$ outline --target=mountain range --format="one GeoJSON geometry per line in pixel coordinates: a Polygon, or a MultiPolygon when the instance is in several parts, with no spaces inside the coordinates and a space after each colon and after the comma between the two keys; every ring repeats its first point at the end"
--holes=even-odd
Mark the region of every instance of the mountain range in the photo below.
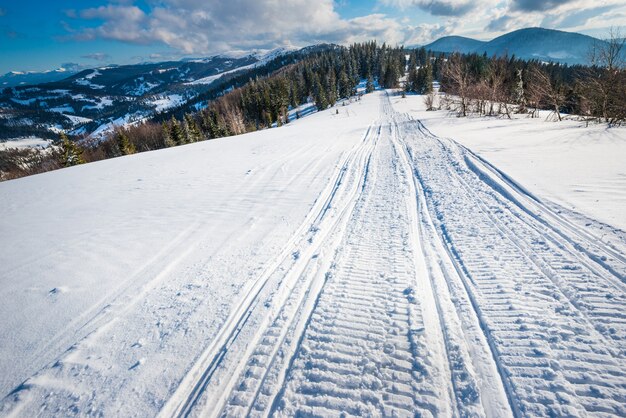
{"type": "MultiPolygon", "coordinates": [[[[221,56],[129,65],[111,65],[87,70],[76,65],[66,65],[56,70],[38,73],[10,73],[0,78],[0,140],[26,136],[35,136],[43,138],[56,138],[60,129],[75,135],[98,135],[118,126],[155,118],[160,120],[206,107],[208,102],[234,87],[241,86],[254,77],[267,75],[314,52],[335,47],[334,45],[320,44],[298,50],[278,49],[266,54],[257,53],[237,58],[221,56]]],[[[590,36],[540,28],[527,28],[506,34],[489,41],[482,41],[460,36],[446,36],[424,46],[428,49],[440,52],[485,53],[489,55],[514,55],[519,58],[573,64],[585,64],[591,47],[605,42],[590,36]]]]}
{"type": "Polygon", "coordinates": [[[508,33],[488,41],[483,41],[460,36],[448,36],[440,38],[424,47],[433,51],[448,53],[452,52],[469,53],[485,53],[490,56],[510,56],[514,55],[518,58],[548,62],[555,62],[572,65],[581,64],[588,64],[589,53],[595,46],[602,45],[605,41],[582,34],[542,28],[525,28],[508,33]]]}
{"type": "Polygon", "coordinates": [[[211,100],[231,88],[245,84],[251,77],[266,75],[313,52],[335,46],[322,44],[297,50],[280,48],[265,54],[252,54],[237,58],[222,56],[153,63],[99,67],[68,74],[62,79],[44,83],[22,85],[0,88],[0,139],[35,135],[44,138],[56,138],[60,129],[74,135],[97,135],[118,126],[146,120],[161,115],[164,119],[171,111],[186,112],[201,109],[211,100]]]}

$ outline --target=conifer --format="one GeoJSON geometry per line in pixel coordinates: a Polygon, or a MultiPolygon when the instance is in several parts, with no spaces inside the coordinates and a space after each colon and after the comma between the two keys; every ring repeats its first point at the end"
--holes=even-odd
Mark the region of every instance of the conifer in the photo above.
{"type": "Polygon", "coordinates": [[[85,161],[82,157],[82,151],[78,145],[74,142],[70,140],[64,132],[60,132],[60,144],[61,150],[60,154],[59,159],[60,164],[64,167],[68,167],[76,165],[85,163],[85,161]]]}
{"type": "Polygon", "coordinates": [[[127,134],[121,129],[117,133],[116,140],[117,138],[117,144],[120,151],[122,155],[128,155],[136,153],[136,148],[134,144],[130,140],[127,134]]]}

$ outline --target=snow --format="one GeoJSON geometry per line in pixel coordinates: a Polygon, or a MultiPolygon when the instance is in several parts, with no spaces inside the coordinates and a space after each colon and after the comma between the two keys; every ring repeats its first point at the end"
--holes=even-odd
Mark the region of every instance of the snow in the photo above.
{"type": "Polygon", "coordinates": [[[69,112],[74,113],[74,109],[70,106],[68,105],[65,105],[61,106],[48,109],[51,110],[49,111],[60,113],[69,112]]]}
{"type": "Polygon", "coordinates": [[[61,106],[48,109],[54,112],[60,113],[68,119],[74,125],[91,122],[92,119],[65,113],[68,112],[74,113],[74,108],[68,105],[61,106]]]}
{"type": "Polygon", "coordinates": [[[90,80],[95,77],[101,75],[101,74],[98,70],[94,70],[94,71],[84,77],[84,79],[90,80]]]}
{"type": "Polygon", "coordinates": [[[99,97],[97,102],[94,102],[94,105],[86,105],[82,107],[82,111],[87,110],[93,110],[95,109],[100,110],[104,109],[104,107],[113,105],[113,99],[108,97],[99,97]]]}
{"type": "Polygon", "coordinates": [[[155,112],[161,112],[168,109],[178,106],[184,103],[186,99],[182,95],[178,94],[172,94],[168,95],[165,95],[151,100],[150,103],[155,106],[155,112]]]}
{"type": "Polygon", "coordinates": [[[103,89],[105,86],[92,83],[91,80],[95,77],[101,75],[101,73],[97,70],[95,70],[83,77],[75,79],[74,83],[82,86],[86,86],[92,89],[103,89]]]}
{"type": "MultiPolygon", "coordinates": [[[[157,87],[161,84],[157,83],[152,83],[144,81],[139,85],[135,88],[130,90],[129,93],[133,95],[140,96],[157,87]]],[[[143,80],[143,77],[140,77],[141,80],[143,80]]]]}
{"type": "Polygon", "coordinates": [[[95,138],[100,137],[106,133],[111,131],[117,127],[137,124],[142,122],[146,119],[146,115],[142,112],[136,112],[131,114],[127,114],[123,116],[110,121],[101,125],[94,131],[90,135],[90,137],[95,138]]]}
{"type": "MultiPolygon", "coordinates": [[[[391,97],[379,90],[358,100],[295,120],[283,127],[108,160],[0,183],[0,235],[11,238],[0,243],[0,393],[0,415],[207,416],[531,416],[625,416],[626,388],[624,305],[626,301],[626,237],[617,230],[612,244],[560,213],[537,185],[518,185],[516,175],[455,141],[431,133],[457,122],[454,138],[471,129],[473,121],[442,117],[445,112],[423,112],[419,97],[391,97]]],[[[509,128],[483,128],[482,136],[500,135],[509,128]]],[[[540,121],[504,121],[524,130],[540,121]]],[[[579,145],[561,140],[561,149],[579,145]]]]}
{"type": "Polygon", "coordinates": [[[92,119],[75,115],[63,114],[64,116],[70,120],[73,125],[88,123],[92,121],[92,119]]]}
{"type": "MultiPolygon", "coordinates": [[[[160,396],[166,396],[167,388],[160,385],[163,378],[155,369],[136,367],[132,374],[124,369],[126,361],[136,362],[135,353],[147,359],[145,364],[160,364],[162,356],[173,355],[167,376],[180,376],[215,332],[228,313],[228,303],[246,287],[246,283],[298,226],[329,178],[340,156],[363,136],[359,127],[375,116],[378,106],[377,100],[352,105],[351,117],[338,118],[328,110],[281,128],[85,165],[0,184],[0,227],[3,236],[13,237],[10,242],[3,240],[0,250],[0,276],[3,285],[0,331],[0,390],[4,395],[41,368],[67,355],[81,356],[91,343],[105,334],[98,332],[85,340],[90,331],[122,327],[116,343],[102,345],[102,353],[113,366],[110,376],[116,382],[102,393],[102,399],[116,395],[113,387],[133,381],[152,386],[160,396]],[[147,317],[153,309],[144,304],[149,300],[156,307],[165,303],[189,318],[173,329],[169,312],[160,325],[147,317]],[[140,349],[130,347],[141,338],[146,341],[140,349]],[[207,299],[198,299],[199,294],[212,295],[207,299]],[[65,351],[74,344],[82,349],[65,351]],[[353,118],[356,124],[345,124],[353,118]]],[[[141,396],[134,405],[110,404],[111,409],[142,407],[148,399],[141,396]]]]}
{"type": "Polygon", "coordinates": [[[240,71],[259,67],[264,65],[276,58],[295,50],[297,48],[283,47],[272,50],[268,52],[260,52],[256,54],[252,54],[259,60],[257,62],[225,71],[209,76],[195,80],[186,84],[190,85],[205,84],[211,84],[218,79],[225,75],[240,71]]]}
{"type": "Polygon", "coordinates": [[[524,115],[514,115],[514,120],[489,117],[458,118],[445,111],[426,112],[422,96],[410,95],[404,99],[394,97],[394,104],[400,111],[407,112],[423,121],[427,128],[436,135],[455,139],[502,170],[513,179],[542,198],[555,202],[567,208],[626,231],[626,166],[623,161],[626,154],[626,127],[607,128],[606,124],[591,124],[586,128],[584,122],[572,120],[557,122],[545,121],[549,112],[542,112],[540,117],[532,119],[524,115]]]}
{"type": "Polygon", "coordinates": [[[52,142],[49,140],[37,137],[26,137],[24,138],[17,138],[8,140],[4,140],[0,141],[0,150],[11,148],[44,148],[48,147],[52,142]]]}

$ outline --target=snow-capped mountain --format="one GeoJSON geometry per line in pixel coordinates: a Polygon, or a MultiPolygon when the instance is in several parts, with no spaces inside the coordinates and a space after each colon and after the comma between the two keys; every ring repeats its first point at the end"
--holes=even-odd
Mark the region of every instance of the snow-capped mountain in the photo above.
{"type": "Polygon", "coordinates": [[[0,89],[8,87],[37,84],[58,81],[73,75],[85,69],[85,67],[78,64],[71,63],[67,63],[56,69],[45,71],[12,71],[0,76],[0,89]]]}
{"type": "Polygon", "coordinates": [[[7,138],[34,135],[46,138],[55,138],[60,128],[77,135],[99,134],[117,125],[133,123],[153,117],[158,114],[182,107],[187,111],[205,106],[207,100],[234,86],[238,86],[248,81],[253,72],[266,74],[309,54],[329,46],[324,44],[297,50],[281,48],[270,51],[258,52],[239,57],[218,56],[185,60],[117,66],[109,66],[63,73],[62,79],[41,83],[0,88],[0,136],[7,138]]]}
{"type": "Polygon", "coordinates": [[[508,33],[487,42],[459,36],[453,36],[443,37],[423,47],[438,52],[485,53],[489,55],[514,55],[519,58],[564,63],[571,65],[588,63],[588,54],[594,46],[603,43],[604,41],[582,34],[542,28],[525,28],[508,33]]]}

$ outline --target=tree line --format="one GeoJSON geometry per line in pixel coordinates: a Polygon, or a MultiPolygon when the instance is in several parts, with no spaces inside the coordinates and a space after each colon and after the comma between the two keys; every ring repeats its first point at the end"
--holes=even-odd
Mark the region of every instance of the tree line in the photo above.
{"type": "Polygon", "coordinates": [[[299,106],[309,103],[321,111],[335,105],[337,101],[355,96],[358,84],[364,80],[366,92],[373,91],[376,83],[385,88],[399,88],[402,75],[407,74],[402,93],[424,94],[428,110],[440,107],[455,111],[460,117],[475,113],[483,115],[505,115],[509,117],[514,112],[537,116],[540,109],[551,110],[555,118],[560,119],[562,113],[578,115],[588,120],[620,125],[626,121],[626,71],[623,58],[625,40],[614,33],[610,40],[590,52],[590,66],[571,66],[522,60],[515,57],[489,57],[485,54],[436,54],[423,48],[411,50],[370,42],[327,48],[288,62],[270,73],[251,77],[244,83],[237,79],[237,87],[225,85],[223,91],[211,99],[207,106],[197,111],[159,115],[149,121],[130,126],[116,128],[101,138],[74,142],[62,134],[55,147],[43,152],[30,149],[0,151],[0,181],[78,164],[249,132],[289,123],[294,118],[299,118],[299,106]],[[440,81],[440,91],[447,94],[434,96],[433,80],[440,81]]]}
{"type": "MultiPolygon", "coordinates": [[[[613,31],[609,40],[603,43],[598,43],[590,53],[588,66],[577,65],[571,66],[560,64],[521,60],[514,57],[489,57],[484,54],[454,54],[434,56],[430,53],[428,61],[423,68],[431,67],[435,78],[440,81],[441,91],[450,94],[441,96],[441,106],[456,111],[459,116],[466,116],[470,113],[485,115],[505,115],[510,117],[512,112],[527,113],[532,117],[538,116],[538,110],[549,110],[552,118],[562,120],[562,114],[576,115],[586,120],[607,123],[610,127],[626,123],[626,76],[624,39],[613,31]]],[[[427,103],[433,101],[433,96],[427,98],[427,103]]],[[[430,92],[417,90],[423,94],[430,92]]],[[[426,74],[432,70],[423,70],[426,74]]]]}
{"type": "Polygon", "coordinates": [[[300,118],[298,107],[311,102],[319,111],[334,106],[338,100],[353,97],[361,80],[366,80],[366,90],[373,91],[375,79],[383,88],[394,88],[399,86],[399,79],[404,74],[405,54],[403,49],[373,42],[356,43],[348,47],[339,46],[312,53],[296,62],[291,62],[268,75],[251,77],[243,86],[235,88],[225,86],[224,93],[210,100],[206,107],[198,111],[175,114],[164,120],[163,115],[136,125],[116,128],[102,138],[73,142],[63,133],[56,147],[45,153],[23,150],[16,150],[0,153],[0,179],[14,178],[58,168],[130,154],[159,149],[259,130],[289,123],[294,118],[300,118]]]}

